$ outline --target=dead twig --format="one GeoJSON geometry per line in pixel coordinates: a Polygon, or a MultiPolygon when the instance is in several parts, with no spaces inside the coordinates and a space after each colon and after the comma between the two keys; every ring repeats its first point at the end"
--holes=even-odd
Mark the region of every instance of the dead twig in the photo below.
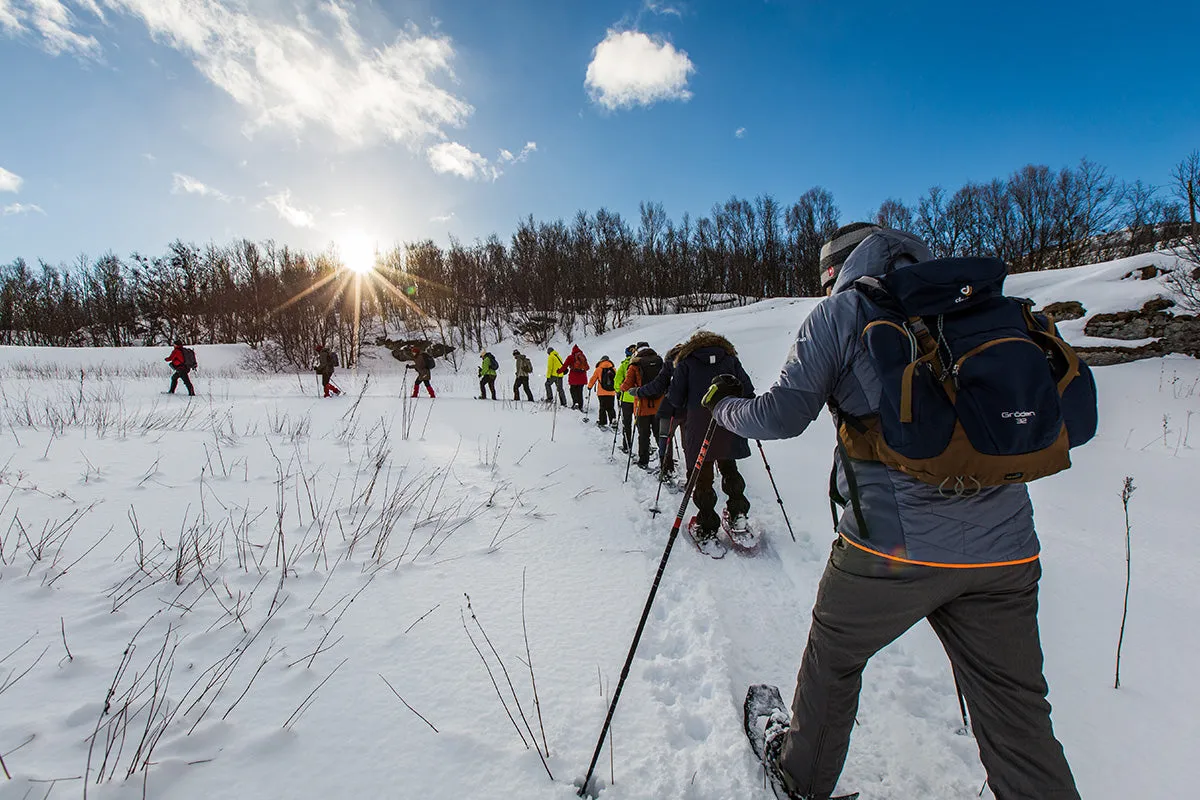
{"type": "Polygon", "coordinates": [[[393,693],[411,712],[417,716],[431,728],[435,733],[439,733],[438,729],[426,718],[418,712],[409,704],[404,699],[392,685],[387,680],[381,673],[379,676],[393,693]]]}

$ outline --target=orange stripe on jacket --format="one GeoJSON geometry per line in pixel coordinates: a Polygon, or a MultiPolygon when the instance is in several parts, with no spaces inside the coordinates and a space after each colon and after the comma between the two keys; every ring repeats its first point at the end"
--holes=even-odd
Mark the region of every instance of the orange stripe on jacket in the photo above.
{"type": "Polygon", "coordinates": [[[1039,559],[1041,554],[1022,559],[1010,561],[972,564],[943,563],[914,560],[888,554],[874,550],[854,541],[843,534],[838,534],[842,539],[857,549],[885,559],[911,565],[925,566],[939,568],[962,569],[973,569],[1020,565],[1030,563],[1039,559]]]}

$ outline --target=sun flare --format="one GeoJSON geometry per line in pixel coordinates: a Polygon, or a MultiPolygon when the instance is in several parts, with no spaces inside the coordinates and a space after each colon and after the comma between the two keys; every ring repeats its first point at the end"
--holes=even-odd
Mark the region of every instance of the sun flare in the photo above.
{"type": "Polygon", "coordinates": [[[338,253],[345,268],[357,274],[366,274],[372,272],[375,268],[377,252],[376,247],[372,239],[360,231],[356,231],[340,237],[336,242],[338,253]]]}

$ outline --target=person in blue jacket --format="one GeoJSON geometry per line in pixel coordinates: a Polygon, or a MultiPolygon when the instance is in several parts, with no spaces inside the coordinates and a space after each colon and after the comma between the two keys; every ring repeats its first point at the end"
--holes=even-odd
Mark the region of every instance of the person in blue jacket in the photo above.
{"type": "MultiPolygon", "coordinates": [[[[1021,483],[985,488],[966,495],[945,492],[879,462],[842,457],[835,450],[831,496],[852,499],[859,512],[843,511],[836,525],[837,536],[813,608],[811,625],[790,713],[771,713],[753,722],[764,743],[764,764],[795,798],[828,798],[834,790],[848,752],[864,670],[870,657],[926,618],[946,650],[971,714],[971,724],[991,791],[998,800],[1078,800],[1079,794],[1063,750],[1052,729],[1038,623],[1039,546],[1028,489],[1021,483]]],[[[803,322],[777,382],[761,396],[746,400],[744,378],[736,373],[716,379],[704,401],[720,425],[741,436],[764,440],[799,436],[828,406],[862,420],[879,412],[883,386],[862,341],[869,300],[853,287],[857,278],[881,276],[933,258],[925,244],[909,234],[859,223],[840,229],[822,249],[821,270],[836,277],[831,293],[803,322]]]]}

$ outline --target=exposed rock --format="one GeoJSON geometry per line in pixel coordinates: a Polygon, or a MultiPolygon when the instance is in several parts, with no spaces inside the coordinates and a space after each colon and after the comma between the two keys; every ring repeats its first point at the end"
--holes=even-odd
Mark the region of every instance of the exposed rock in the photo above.
{"type": "Polygon", "coordinates": [[[1085,327],[1085,332],[1092,337],[1122,340],[1137,340],[1149,338],[1157,335],[1153,330],[1153,320],[1137,316],[1137,312],[1120,312],[1116,314],[1099,314],[1089,320],[1085,327]]]}
{"type": "Polygon", "coordinates": [[[1078,349],[1086,362],[1093,365],[1120,363],[1165,355],[1169,353],[1180,353],[1200,358],[1200,318],[1190,315],[1165,313],[1176,304],[1169,299],[1160,297],[1147,301],[1140,310],[1095,315],[1086,323],[1085,332],[1088,336],[1128,341],[1157,337],[1157,342],[1135,348],[1103,347],[1078,349]]]}
{"type": "Polygon", "coordinates": [[[1164,336],[1168,325],[1180,321],[1195,320],[1188,316],[1177,316],[1163,312],[1175,304],[1168,299],[1160,297],[1147,301],[1140,310],[1094,315],[1086,324],[1085,331],[1089,336],[1124,340],[1132,340],[1164,336]]]}
{"type": "Polygon", "coordinates": [[[1131,278],[1143,280],[1151,280],[1161,275],[1169,274],[1172,270],[1161,267],[1157,265],[1146,265],[1135,269],[1124,275],[1122,279],[1129,279],[1131,278]]]}
{"type": "Polygon", "coordinates": [[[1075,348],[1081,359],[1090,366],[1094,367],[1131,362],[1165,355],[1163,347],[1158,341],[1137,348],[1117,347],[1081,347],[1075,348]]]}
{"type": "Polygon", "coordinates": [[[1063,301],[1049,304],[1036,313],[1049,315],[1055,322],[1059,322],[1079,319],[1085,316],[1087,312],[1083,305],[1078,301],[1063,301]]]}

